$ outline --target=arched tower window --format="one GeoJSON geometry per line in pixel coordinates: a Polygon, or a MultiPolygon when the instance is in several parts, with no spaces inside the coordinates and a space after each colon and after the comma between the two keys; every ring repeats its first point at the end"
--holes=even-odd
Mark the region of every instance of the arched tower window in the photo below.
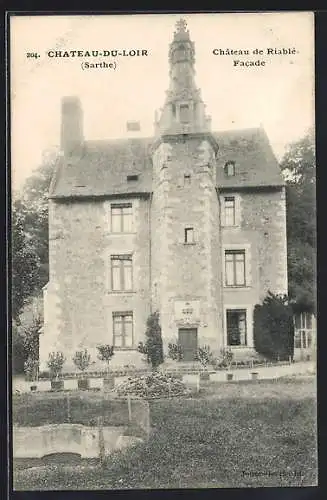
{"type": "Polygon", "coordinates": [[[190,108],[189,104],[181,104],[180,107],[180,122],[183,123],[189,123],[190,121],[190,108]]]}
{"type": "Polygon", "coordinates": [[[174,54],[174,62],[177,62],[185,60],[187,56],[187,50],[184,44],[179,44],[174,54]]]}

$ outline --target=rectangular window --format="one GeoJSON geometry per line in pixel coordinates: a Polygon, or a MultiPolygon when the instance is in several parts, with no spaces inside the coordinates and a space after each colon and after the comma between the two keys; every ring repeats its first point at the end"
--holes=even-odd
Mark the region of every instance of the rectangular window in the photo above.
{"type": "Polygon", "coordinates": [[[245,275],[245,250],[225,250],[225,286],[245,286],[246,282],[245,275]]]}
{"type": "Polygon", "coordinates": [[[225,197],[224,200],[224,225],[227,226],[234,226],[235,224],[235,197],[225,197]]]}
{"type": "Polygon", "coordinates": [[[190,121],[189,110],[189,106],[187,105],[180,105],[180,122],[183,123],[187,123],[190,121]]]}
{"type": "Polygon", "coordinates": [[[295,325],[294,348],[303,348],[305,349],[311,347],[312,343],[312,333],[313,335],[312,326],[313,328],[312,321],[312,315],[309,313],[303,312],[295,315],[295,325]]]}
{"type": "Polygon", "coordinates": [[[131,291],[133,287],[132,278],[132,255],[115,255],[111,257],[112,291],[131,291]]]}
{"type": "Polygon", "coordinates": [[[133,347],[133,316],[132,312],[118,312],[113,314],[113,343],[114,347],[131,348],[133,347]]]}
{"type": "Polygon", "coordinates": [[[184,185],[190,185],[191,183],[191,175],[189,174],[184,174],[184,185]]]}
{"type": "Polygon", "coordinates": [[[190,227],[188,227],[184,229],[184,243],[185,243],[189,244],[194,243],[194,229],[190,227]]]}
{"type": "Polygon", "coordinates": [[[246,314],[246,310],[238,309],[230,309],[226,311],[227,335],[227,342],[228,346],[247,346],[247,335],[246,314]]]}
{"type": "Polygon", "coordinates": [[[133,228],[132,221],[132,203],[127,203],[125,204],[111,204],[111,231],[114,233],[128,233],[132,232],[133,228]]]}

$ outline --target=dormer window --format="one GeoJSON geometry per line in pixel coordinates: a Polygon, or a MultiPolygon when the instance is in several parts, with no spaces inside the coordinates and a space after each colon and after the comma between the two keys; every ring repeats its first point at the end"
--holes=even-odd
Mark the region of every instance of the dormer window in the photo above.
{"type": "Polygon", "coordinates": [[[230,177],[235,175],[235,162],[231,161],[229,161],[225,164],[224,171],[226,176],[230,177]]]}
{"type": "Polygon", "coordinates": [[[180,107],[180,122],[183,123],[189,123],[190,119],[190,109],[188,104],[181,104],[180,107]]]}
{"type": "Polygon", "coordinates": [[[133,181],[137,181],[139,176],[135,174],[131,175],[129,175],[127,176],[127,180],[128,182],[133,181]]]}

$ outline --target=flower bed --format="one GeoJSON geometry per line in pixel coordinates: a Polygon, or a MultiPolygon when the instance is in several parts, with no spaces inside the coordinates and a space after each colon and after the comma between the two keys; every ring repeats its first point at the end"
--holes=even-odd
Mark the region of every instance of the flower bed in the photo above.
{"type": "Polygon", "coordinates": [[[130,377],[125,381],[119,384],[115,388],[115,392],[120,395],[132,395],[144,398],[149,398],[153,399],[157,398],[179,396],[187,396],[191,392],[182,381],[168,375],[158,372],[147,375],[143,375],[134,377],[130,377]]]}
{"type": "MultiPolygon", "coordinates": [[[[258,367],[284,366],[289,364],[289,361],[271,362],[265,362],[261,360],[254,360],[252,361],[236,361],[232,362],[230,367],[232,370],[236,369],[258,367]]],[[[178,361],[174,367],[160,367],[159,369],[161,373],[171,377],[175,374],[198,374],[202,371],[201,367],[188,367],[184,365],[179,366],[178,361]]],[[[132,376],[146,376],[152,373],[150,369],[138,368],[127,368],[125,369],[111,369],[110,373],[113,377],[132,376]]],[[[86,375],[89,378],[102,378],[108,376],[106,371],[89,371],[84,374],[76,372],[66,372],[59,375],[59,379],[64,379],[81,378],[86,375]]],[[[227,366],[208,367],[208,373],[214,373],[226,370],[227,366]]],[[[40,373],[38,379],[41,380],[49,380],[49,373],[45,371],[40,373]]]]}

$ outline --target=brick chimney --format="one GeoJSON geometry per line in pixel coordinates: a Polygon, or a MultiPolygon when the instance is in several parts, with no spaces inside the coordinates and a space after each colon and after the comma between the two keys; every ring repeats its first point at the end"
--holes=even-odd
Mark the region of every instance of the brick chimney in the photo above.
{"type": "Polygon", "coordinates": [[[83,132],[83,113],[81,103],[79,98],[74,96],[69,97],[63,97],[61,105],[61,139],[60,148],[65,156],[71,156],[79,150],[84,141],[83,132]]]}

